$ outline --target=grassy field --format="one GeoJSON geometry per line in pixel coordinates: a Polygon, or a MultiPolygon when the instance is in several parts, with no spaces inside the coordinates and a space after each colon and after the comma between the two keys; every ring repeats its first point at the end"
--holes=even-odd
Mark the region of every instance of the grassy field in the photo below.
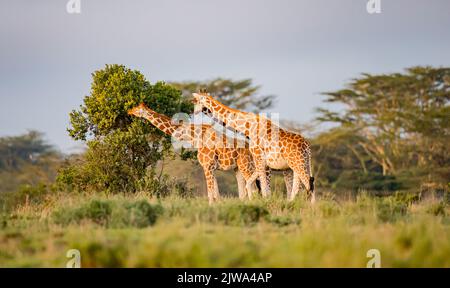
{"type": "Polygon", "coordinates": [[[81,267],[365,267],[368,260],[366,254],[369,249],[378,249],[381,253],[381,267],[450,267],[450,212],[447,196],[439,199],[432,197],[424,199],[400,194],[381,198],[370,197],[363,193],[353,200],[335,200],[331,195],[322,195],[319,201],[313,206],[301,199],[289,203],[279,196],[268,200],[257,199],[251,202],[243,202],[231,197],[209,207],[206,198],[181,199],[177,198],[154,199],[143,193],[128,196],[55,193],[33,203],[28,202],[0,217],[0,267],[65,267],[68,260],[65,255],[69,249],[78,249],[81,254],[81,267]]]}

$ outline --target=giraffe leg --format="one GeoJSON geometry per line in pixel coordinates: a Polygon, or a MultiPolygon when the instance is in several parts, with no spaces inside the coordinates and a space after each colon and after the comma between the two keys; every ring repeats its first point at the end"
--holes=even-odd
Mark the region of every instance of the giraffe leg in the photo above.
{"type": "Polygon", "coordinates": [[[271,192],[270,187],[270,171],[268,172],[264,167],[264,170],[258,172],[258,176],[261,184],[261,192],[263,197],[265,198],[270,197],[271,192]]]}
{"type": "Polygon", "coordinates": [[[287,195],[287,199],[290,199],[290,196],[292,192],[293,180],[293,171],[290,169],[286,170],[284,170],[283,173],[285,183],[286,187],[287,195]]]}
{"type": "Polygon", "coordinates": [[[239,170],[236,170],[236,178],[238,186],[239,199],[243,200],[245,199],[247,195],[246,194],[246,185],[245,187],[246,182],[242,174],[239,170]]]}
{"type": "Polygon", "coordinates": [[[269,192],[267,196],[270,196],[271,192],[270,185],[271,185],[271,181],[272,171],[270,167],[266,167],[265,175],[267,183],[268,183],[268,190],[269,192]]]}
{"type": "MultiPolygon", "coordinates": [[[[243,191],[242,191],[244,194],[242,199],[246,198],[247,197],[251,198],[252,193],[257,193],[259,189],[258,188],[256,182],[250,183],[250,189],[248,189],[246,183],[247,183],[254,172],[254,165],[253,160],[251,156],[247,150],[241,149],[243,150],[238,150],[237,167],[237,172],[238,170],[244,179],[243,191]]],[[[239,181],[238,179],[238,183],[239,185],[239,181]]],[[[238,191],[241,192],[241,190],[238,191]]]]}
{"type": "Polygon", "coordinates": [[[303,155],[301,157],[293,159],[292,157],[287,159],[288,164],[294,172],[294,178],[292,191],[289,200],[293,200],[299,191],[300,187],[300,184],[303,184],[310,195],[311,199],[311,203],[315,203],[314,182],[314,178],[310,174],[310,165],[309,155],[307,151],[305,152],[298,152],[298,154],[302,153],[303,155]]]}
{"type": "Polygon", "coordinates": [[[247,181],[247,183],[246,187],[247,191],[251,191],[253,185],[256,185],[256,179],[260,179],[261,188],[261,192],[263,197],[269,197],[270,195],[270,169],[269,172],[266,169],[265,164],[262,165],[260,165],[247,181]]]}
{"type": "Polygon", "coordinates": [[[206,177],[208,195],[209,203],[212,204],[215,200],[219,200],[220,196],[219,195],[219,191],[218,187],[217,180],[214,174],[214,169],[211,168],[213,167],[208,167],[210,168],[204,169],[205,179],[206,177]]]}
{"type": "Polygon", "coordinates": [[[300,189],[300,186],[301,182],[299,173],[298,173],[294,171],[293,176],[293,180],[292,189],[290,195],[288,199],[289,201],[293,201],[298,193],[300,189]]]}
{"type": "Polygon", "coordinates": [[[309,197],[312,204],[314,204],[316,200],[315,196],[314,187],[314,177],[310,177],[308,173],[307,175],[304,171],[303,173],[300,173],[300,179],[307,191],[309,197]]]}
{"type": "Polygon", "coordinates": [[[246,187],[247,193],[249,200],[252,200],[254,194],[256,191],[251,187],[255,187],[253,186],[256,185],[256,179],[257,179],[259,175],[258,172],[255,171],[247,180],[246,183],[246,187]]]}

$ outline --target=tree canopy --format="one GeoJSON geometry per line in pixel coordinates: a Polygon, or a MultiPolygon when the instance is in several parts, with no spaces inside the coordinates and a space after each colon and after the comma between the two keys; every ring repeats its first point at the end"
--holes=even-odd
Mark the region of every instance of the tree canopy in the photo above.
{"type": "Polygon", "coordinates": [[[318,109],[319,121],[336,123],[338,127],[322,135],[320,143],[324,144],[330,139],[334,139],[332,145],[342,143],[355,158],[361,170],[367,173],[368,162],[377,164],[372,169],[379,167],[383,175],[398,175],[407,171],[416,170],[430,178],[445,180],[449,178],[450,159],[448,152],[448,143],[450,143],[450,109],[449,105],[450,93],[450,68],[414,67],[406,69],[406,73],[398,73],[379,75],[363,74],[360,78],[352,80],[346,89],[324,93],[326,97],[325,102],[339,104],[340,110],[318,109]]]}
{"type": "Polygon", "coordinates": [[[21,165],[37,161],[40,156],[56,153],[52,146],[46,143],[41,132],[31,130],[25,134],[17,136],[5,137],[0,138],[0,170],[9,170],[18,169],[21,165]]]}

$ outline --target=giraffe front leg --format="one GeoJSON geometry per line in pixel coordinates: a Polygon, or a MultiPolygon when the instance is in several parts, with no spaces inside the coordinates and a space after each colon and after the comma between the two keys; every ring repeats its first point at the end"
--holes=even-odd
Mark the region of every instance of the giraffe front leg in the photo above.
{"type": "Polygon", "coordinates": [[[242,175],[244,180],[243,183],[243,191],[244,196],[242,199],[246,198],[247,196],[250,200],[253,194],[254,195],[258,193],[259,189],[257,184],[256,181],[257,175],[254,181],[250,181],[252,176],[253,176],[253,173],[249,173],[249,171],[242,170],[241,175],[242,175]]]}
{"type": "Polygon", "coordinates": [[[219,200],[220,196],[219,194],[217,180],[214,174],[214,169],[212,168],[207,168],[209,169],[204,169],[204,172],[207,184],[207,190],[209,202],[211,205],[215,200],[219,200]]]}
{"type": "Polygon", "coordinates": [[[293,171],[290,169],[283,171],[283,174],[286,187],[287,195],[287,199],[290,199],[291,193],[292,195],[293,177],[293,171]]]}
{"type": "Polygon", "coordinates": [[[236,178],[238,186],[238,189],[239,199],[243,200],[245,199],[247,195],[246,194],[246,182],[242,174],[239,170],[236,170],[236,178]]]}
{"type": "Polygon", "coordinates": [[[263,197],[265,198],[269,197],[271,193],[270,184],[270,170],[269,173],[266,169],[266,167],[263,167],[265,168],[261,171],[258,171],[258,177],[260,181],[261,185],[261,192],[263,197]]]}

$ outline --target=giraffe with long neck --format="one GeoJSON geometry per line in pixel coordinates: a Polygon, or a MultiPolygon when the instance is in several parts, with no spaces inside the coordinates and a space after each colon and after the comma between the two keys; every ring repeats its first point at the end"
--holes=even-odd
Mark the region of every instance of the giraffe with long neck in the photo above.
{"type": "Polygon", "coordinates": [[[312,177],[311,164],[311,152],[310,145],[304,137],[298,134],[283,129],[276,125],[269,119],[263,116],[252,113],[245,112],[231,108],[219,102],[206,93],[193,93],[194,98],[193,100],[196,105],[196,113],[206,110],[209,113],[216,119],[225,125],[243,134],[250,139],[250,151],[253,157],[255,164],[255,171],[246,184],[250,185],[259,178],[263,196],[270,196],[270,184],[267,180],[266,173],[268,168],[280,170],[292,169],[293,173],[292,189],[288,196],[289,200],[293,200],[300,190],[300,185],[303,184],[310,195],[312,204],[315,202],[314,183],[314,177],[312,177]]]}
{"type": "Polygon", "coordinates": [[[239,198],[244,199],[249,195],[257,191],[256,183],[246,186],[246,182],[254,172],[254,164],[248,148],[237,148],[238,145],[230,145],[225,142],[230,140],[219,136],[211,125],[205,124],[200,125],[190,124],[181,124],[173,123],[172,119],[164,115],[158,113],[147,107],[144,103],[141,104],[129,110],[128,114],[148,120],[152,124],[166,134],[171,136],[180,141],[187,142],[193,147],[198,148],[197,158],[204,171],[207,184],[207,192],[210,203],[219,200],[220,196],[216,177],[215,176],[215,170],[235,170],[239,193],[239,198]]]}

